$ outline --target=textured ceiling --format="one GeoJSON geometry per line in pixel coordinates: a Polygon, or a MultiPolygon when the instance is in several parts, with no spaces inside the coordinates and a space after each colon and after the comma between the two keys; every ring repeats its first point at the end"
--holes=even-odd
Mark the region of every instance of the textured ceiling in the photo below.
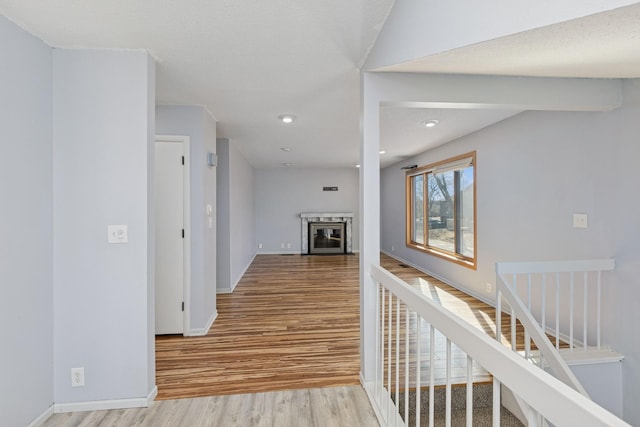
{"type": "MultiPolygon", "coordinates": [[[[351,167],[358,162],[359,69],[389,13],[393,0],[109,0],[0,0],[0,12],[53,47],[75,48],[146,49],[157,59],[157,102],[163,104],[203,105],[218,120],[218,137],[231,137],[254,167],[280,167],[284,163],[291,163],[293,167],[351,167]],[[298,117],[291,125],[285,126],[276,117],[285,112],[298,117]]],[[[385,71],[576,77],[640,77],[640,5],[635,5],[446,52],[385,68],[385,71]]],[[[388,152],[380,159],[384,166],[504,119],[517,111],[433,110],[384,109],[381,118],[381,145],[388,152]],[[434,115],[441,121],[437,129],[425,129],[419,123],[434,115]]]]}
{"type": "Polygon", "coordinates": [[[620,8],[548,26],[421,58],[401,64],[383,68],[384,71],[526,76],[557,77],[612,78],[640,78],[640,3],[634,5],[620,8]]]}

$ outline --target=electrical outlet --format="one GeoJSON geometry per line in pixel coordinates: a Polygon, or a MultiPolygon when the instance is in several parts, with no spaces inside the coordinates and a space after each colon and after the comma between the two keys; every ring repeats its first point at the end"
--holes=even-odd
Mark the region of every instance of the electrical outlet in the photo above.
{"type": "Polygon", "coordinates": [[[262,249],[263,245],[262,243],[259,243],[258,246],[259,249],[262,249]]]}
{"type": "Polygon", "coordinates": [[[585,213],[574,213],[573,216],[573,227],[576,228],[588,228],[588,215],[585,213]]]}
{"type": "Polygon", "coordinates": [[[281,243],[281,249],[284,249],[285,248],[285,244],[283,243],[281,243]]]}
{"type": "Polygon", "coordinates": [[[287,248],[290,249],[291,247],[291,243],[287,243],[287,248]]]}
{"type": "Polygon", "coordinates": [[[492,284],[489,282],[487,282],[486,285],[486,292],[491,293],[492,291],[492,284]]]}
{"type": "Polygon", "coordinates": [[[71,386],[74,387],[81,387],[85,385],[85,381],[84,368],[80,367],[82,368],[72,368],[71,371],[71,386]]]}
{"type": "Polygon", "coordinates": [[[392,244],[391,249],[391,251],[394,252],[395,250],[395,248],[392,244]]]}

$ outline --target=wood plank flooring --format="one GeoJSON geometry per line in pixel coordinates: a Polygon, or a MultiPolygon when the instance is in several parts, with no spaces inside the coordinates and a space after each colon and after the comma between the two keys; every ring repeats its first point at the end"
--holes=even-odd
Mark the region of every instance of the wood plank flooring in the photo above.
{"type": "Polygon", "coordinates": [[[53,415],[44,423],[42,427],[126,427],[130,426],[149,427],[235,427],[243,426],[258,427],[376,427],[378,423],[364,391],[360,386],[339,387],[233,395],[157,401],[148,408],[138,408],[58,414],[53,415]]]}
{"type": "MultiPolygon", "coordinates": [[[[91,426],[241,426],[376,426],[377,422],[363,390],[359,385],[359,272],[358,257],[353,255],[309,256],[259,255],[254,261],[232,294],[218,295],[218,317],[208,334],[203,337],[159,336],[156,340],[156,380],[159,390],[158,400],[149,408],[57,414],[45,422],[46,427],[91,426]]],[[[381,265],[490,335],[494,334],[494,309],[437,280],[382,254],[381,265]]],[[[505,315],[503,330],[507,331],[508,319],[505,315]]]]}
{"type": "MultiPolygon", "coordinates": [[[[156,381],[159,391],[158,399],[169,399],[359,384],[359,263],[357,255],[302,256],[298,255],[258,255],[232,294],[218,294],[218,317],[205,337],[159,336],[156,340],[156,381]]],[[[495,324],[493,308],[382,253],[381,265],[472,324],[493,336],[495,324]]],[[[456,365],[463,371],[466,356],[460,350],[454,356],[456,365]]],[[[438,339],[438,360],[444,360],[444,339],[438,339]]],[[[424,351],[428,352],[428,328],[424,327],[422,341],[424,351]]],[[[509,316],[503,316],[505,332],[508,328],[509,316]]],[[[486,375],[478,369],[478,380],[486,380],[486,375]]],[[[427,360],[421,369],[429,369],[427,360]]]]}
{"type": "Polygon", "coordinates": [[[163,336],[156,338],[156,381],[159,391],[158,399],[167,399],[359,384],[359,288],[358,257],[352,255],[308,256],[258,255],[232,294],[217,295],[218,317],[207,335],[203,337],[163,336]]]}

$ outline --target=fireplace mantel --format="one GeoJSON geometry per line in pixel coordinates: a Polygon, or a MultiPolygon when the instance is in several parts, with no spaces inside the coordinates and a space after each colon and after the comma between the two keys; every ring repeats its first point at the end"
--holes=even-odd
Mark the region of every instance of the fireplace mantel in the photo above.
{"type": "Polygon", "coordinates": [[[300,213],[301,221],[302,240],[301,245],[302,254],[309,254],[309,244],[308,237],[309,228],[308,224],[311,222],[345,222],[346,253],[352,253],[352,221],[354,214],[351,212],[326,212],[322,213],[300,213]]]}

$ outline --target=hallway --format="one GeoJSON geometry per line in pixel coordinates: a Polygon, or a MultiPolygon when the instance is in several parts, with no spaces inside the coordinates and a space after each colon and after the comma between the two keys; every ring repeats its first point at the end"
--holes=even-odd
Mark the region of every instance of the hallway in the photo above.
{"type": "Polygon", "coordinates": [[[165,399],[285,390],[359,384],[359,308],[358,257],[351,255],[320,256],[278,255],[258,255],[237,286],[232,294],[218,294],[218,316],[208,334],[202,337],[160,336],[156,338],[156,381],[159,390],[158,399],[165,399]]]}

